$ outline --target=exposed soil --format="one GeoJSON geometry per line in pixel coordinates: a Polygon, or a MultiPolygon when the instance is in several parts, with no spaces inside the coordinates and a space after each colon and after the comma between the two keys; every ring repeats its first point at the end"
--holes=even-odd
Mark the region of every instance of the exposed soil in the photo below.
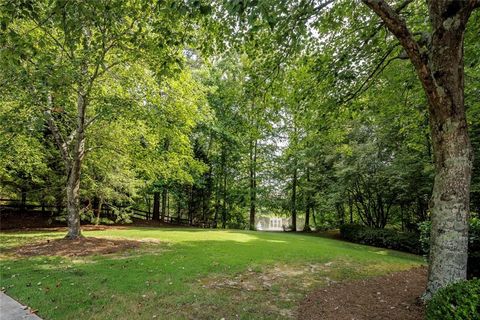
{"type": "Polygon", "coordinates": [[[66,222],[57,221],[46,216],[42,216],[41,214],[0,214],[0,230],[12,230],[10,229],[27,230],[33,228],[56,227],[66,226],[66,222]]]}
{"type": "Polygon", "coordinates": [[[299,319],[318,320],[381,320],[419,320],[424,318],[424,305],[419,299],[425,288],[427,273],[426,268],[422,267],[401,272],[393,273],[385,276],[353,281],[332,284],[326,287],[320,288],[310,293],[301,304],[297,313],[299,319]]]}
{"type": "Polygon", "coordinates": [[[83,237],[76,240],[59,239],[45,240],[30,244],[8,250],[8,253],[25,257],[42,255],[51,256],[78,257],[99,254],[107,254],[119,252],[140,247],[141,242],[139,241],[118,239],[109,239],[90,237],[83,237]]]}
{"type": "Polygon", "coordinates": [[[210,291],[225,292],[226,295],[231,296],[231,303],[237,305],[242,305],[248,308],[255,308],[263,314],[270,315],[266,318],[292,319],[296,318],[295,307],[298,301],[304,298],[305,293],[321,285],[333,282],[327,275],[336,267],[335,262],[328,262],[324,263],[288,264],[279,263],[273,266],[263,267],[253,267],[248,269],[233,276],[218,274],[197,280],[201,286],[210,291]]]}
{"type": "Polygon", "coordinates": [[[261,271],[250,268],[246,271],[238,274],[232,278],[223,276],[217,276],[201,279],[200,282],[204,288],[215,289],[227,288],[232,289],[237,289],[243,291],[269,291],[271,287],[276,285],[285,290],[288,295],[288,286],[290,281],[294,281],[297,287],[310,288],[321,283],[328,283],[333,282],[330,278],[320,275],[319,271],[328,271],[333,265],[332,261],[327,263],[313,263],[301,265],[278,264],[272,267],[262,269],[261,271]]]}

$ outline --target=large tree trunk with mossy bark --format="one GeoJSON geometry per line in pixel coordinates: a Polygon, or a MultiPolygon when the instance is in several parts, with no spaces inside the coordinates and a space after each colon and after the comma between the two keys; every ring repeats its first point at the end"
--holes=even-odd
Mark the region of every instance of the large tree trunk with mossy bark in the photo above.
{"type": "Polygon", "coordinates": [[[424,298],[429,299],[435,292],[449,284],[466,278],[468,239],[469,194],[473,159],[473,153],[468,135],[464,99],[463,39],[467,22],[472,11],[480,5],[479,0],[427,0],[432,31],[430,42],[426,48],[421,48],[406,25],[404,20],[383,0],[363,0],[383,21],[387,27],[399,40],[411,60],[422,83],[429,105],[430,127],[432,137],[435,167],[435,178],[430,207],[432,223],[429,268],[427,289],[424,298]]]}
{"type": "Polygon", "coordinates": [[[428,298],[440,288],[452,282],[466,279],[468,252],[468,226],[470,186],[473,160],[473,152],[468,135],[464,98],[463,44],[465,27],[470,13],[466,2],[458,1],[432,1],[428,4],[434,31],[432,35],[430,61],[431,69],[435,91],[431,93],[429,109],[435,166],[435,179],[431,205],[432,225],[430,259],[428,283],[426,297],[428,298]]]}

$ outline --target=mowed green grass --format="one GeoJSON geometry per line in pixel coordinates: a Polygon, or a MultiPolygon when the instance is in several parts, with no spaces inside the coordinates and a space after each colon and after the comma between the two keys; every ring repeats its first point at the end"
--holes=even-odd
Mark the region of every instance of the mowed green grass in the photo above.
{"type": "MultiPolygon", "coordinates": [[[[343,281],[408,269],[423,264],[423,259],[413,255],[302,234],[166,228],[132,228],[84,232],[84,236],[156,240],[142,244],[140,248],[114,254],[72,258],[43,256],[26,258],[19,258],[3,253],[1,260],[1,287],[11,296],[38,311],[38,315],[46,319],[285,319],[295,317],[296,307],[309,291],[333,281],[343,281]],[[250,286],[245,287],[243,281],[251,281],[250,286]]],[[[30,242],[64,236],[62,232],[8,232],[0,233],[0,245],[3,250],[30,242]]]]}

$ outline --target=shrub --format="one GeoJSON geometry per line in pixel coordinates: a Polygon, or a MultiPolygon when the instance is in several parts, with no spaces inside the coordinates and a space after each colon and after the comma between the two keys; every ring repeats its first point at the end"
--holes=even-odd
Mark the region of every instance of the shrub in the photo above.
{"type": "Polygon", "coordinates": [[[439,290],[428,303],[426,313],[426,320],[432,320],[442,319],[449,320],[469,320],[480,319],[480,282],[479,278],[474,280],[464,281],[453,284],[439,290]]]}
{"type": "MultiPolygon", "coordinates": [[[[480,218],[471,218],[469,222],[469,232],[468,265],[467,269],[469,278],[474,277],[480,277],[480,218]]],[[[428,221],[419,224],[420,236],[420,240],[422,252],[428,257],[430,243],[430,239],[431,223],[428,221]]]]}
{"type": "Polygon", "coordinates": [[[417,254],[421,253],[421,248],[418,234],[410,232],[401,232],[389,229],[375,229],[357,224],[345,224],[340,227],[340,233],[343,239],[353,242],[358,243],[403,251],[417,254]]]}

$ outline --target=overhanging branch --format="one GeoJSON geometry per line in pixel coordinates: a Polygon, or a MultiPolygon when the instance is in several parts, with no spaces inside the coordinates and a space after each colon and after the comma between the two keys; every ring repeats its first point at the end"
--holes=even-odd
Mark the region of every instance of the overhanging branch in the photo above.
{"type": "Polygon", "coordinates": [[[422,78],[431,76],[428,66],[427,55],[422,54],[419,44],[414,38],[412,33],[411,33],[402,17],[389,5],[383,0],[362,0],[364,4],[365,4],[370,8],[381,18],[385,25],[397,38],[405,50],[410,59],[419,73],[421,74],[422,78]]]}

